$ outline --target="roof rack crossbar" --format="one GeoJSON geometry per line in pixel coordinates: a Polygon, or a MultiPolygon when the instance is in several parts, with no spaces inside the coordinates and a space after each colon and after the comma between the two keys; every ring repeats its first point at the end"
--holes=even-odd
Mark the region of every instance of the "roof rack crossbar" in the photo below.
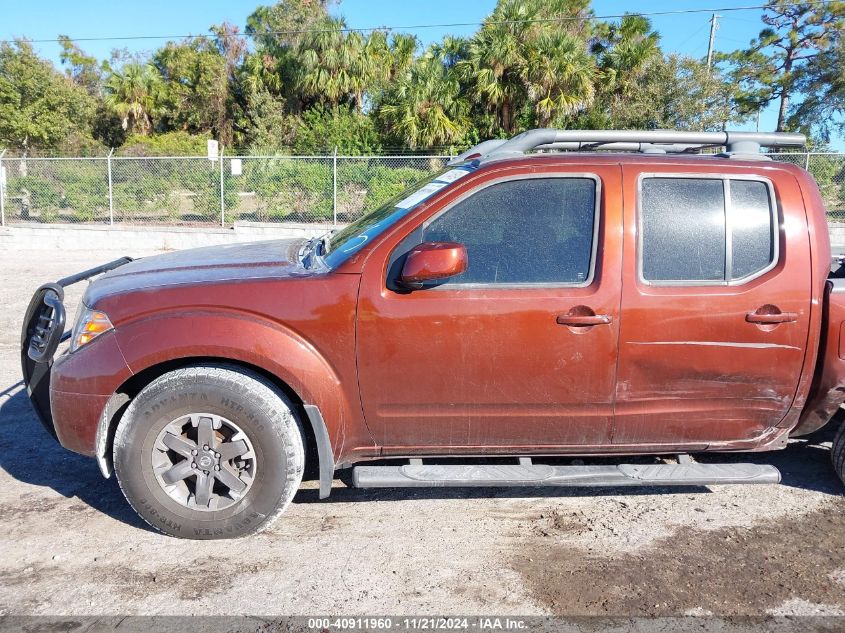
{"type": "Polygon", "coordinates": [[[631,151],[649,153],[689,153],[712,147],[721,147],[717,145],[678,143],[671,144],[657,143],[625,142],[556,142],[537,146],[535,150],[598,150],[631,151]]]}
{"type": "Polygon", "coordinates": [[[731,131],[717,132],[704,132],[657,130],[560,130],[549,128],[541,128],[524,132],[505,142],[486,147],[486,157],[502,157],[507,155],[520,154],[539,148],[568,149],[564,144],[573,143],[582,148],[592,145],[610,149],[610,144],[639,144],[638,151],[649,151],[643,145],[655,146],[655,150],[663,145],[663,151],[668,151],[667,146],[687,146],[681,150],[673,147],[672,151],[693,151],[691,146],[706,147],[726,147],[728,153],[745,154],[757,154],[761,147],[801,147],[807,142],[803,134],[783,133],[736,132],[731,131]]]}

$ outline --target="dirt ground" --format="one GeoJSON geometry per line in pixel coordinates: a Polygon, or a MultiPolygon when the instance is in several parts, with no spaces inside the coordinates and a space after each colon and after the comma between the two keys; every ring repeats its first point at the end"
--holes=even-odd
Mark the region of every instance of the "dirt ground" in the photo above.
{"type": "Polygon", "coordinates": [[[240,614],[441,615],[453,614],[670,615],[845,614],[845,499],[829,463],[829,430],[780,452],[741,456],[743,460],[774,464],[784,473],[782,485],[671,489],[615,490],[354,490],[337,479],[331,499],[319,502],[314,482],[304,484],[289,510],[266,533],[239,541],[185,542],[151,532],[131,511],[114,480],[103,480],[94,461],[60,449],[37,423],[20,382],[19,353],[20,320],[31,293],[41,284],[124,253],[0,252],[0,518],[0,615],[240,614]]]}

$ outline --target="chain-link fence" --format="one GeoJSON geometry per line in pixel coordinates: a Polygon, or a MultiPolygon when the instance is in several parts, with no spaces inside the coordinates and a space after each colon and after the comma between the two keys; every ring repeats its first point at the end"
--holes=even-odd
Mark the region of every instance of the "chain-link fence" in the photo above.
{"type": "Polygon", "coordinates": [[[819,187],[827,212],[828,222],[845,222],[845,153],[771,153],[770,156],[776,160],[793,163],[809,171],[814,177],[819,187]]]}
{"type": "MultiPolygon", "coordinates": [[[[378,157],[320,156],[307,157],[277,156],[235,156],[214,160],[203,157],[137,157],[59,158],[11,157],[0,154],[0,221],[4,224],[37,223],[78,223],[185,226],[230,226],[237,221],[316,224],[344,224],[395,196],[410,185],[445,166],[448,156],[400,156],[378,157]]],[[[845,221],[845,153],[771,153],[775,160],[792,162],[810,171],[818,182],[831,222],[845,221]]]]}
{"type": "Polygon", "coordinates": [[[3,224],[38,223],[77,223],[184,226],[228,226],[237,221],[337,224],[349,222],[366,210],[375,208],[413,184],[445,166],[449,156],[348,157],[344,156],[235,156],[212,160],[205,157],[147,157],[45,158],[0,156],[0,197],[3,224]]]}

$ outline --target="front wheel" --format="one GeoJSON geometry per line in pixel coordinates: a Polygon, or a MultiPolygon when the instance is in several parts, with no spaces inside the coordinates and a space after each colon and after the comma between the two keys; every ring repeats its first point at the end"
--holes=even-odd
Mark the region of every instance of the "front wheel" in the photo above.
{"type": "Polygon", "coordinates": [[[303,433],[292,404],[276,387],[258,375],[238,368],[218,366],[195,366],[172,371],[154,380],[139,393],[127,409],[116,430],[113,455],[116,475],[125,496],[137,513],[155,529],[177,537],[200,539],[232,538],[254,533],[268,526],[290,503],[301,482],[304,465],[303,433]]]}

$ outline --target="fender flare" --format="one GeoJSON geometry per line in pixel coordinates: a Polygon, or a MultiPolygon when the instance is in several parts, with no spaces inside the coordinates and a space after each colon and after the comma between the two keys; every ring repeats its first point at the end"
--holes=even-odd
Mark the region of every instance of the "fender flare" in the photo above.
{"type": "MultiPolygon", "coordinates": [[[[307,421],[310,425],[315,441],[319,466],[319,499],[324,499],[330,496],[335,469],[335,462],[329,434],[319,408],[314,404],[303,405],[307,421]]],[[[103,477],[109,479],[113,471],[113,464],[108,454],[109,444],[112,433],[111,422],[114,417],[131,399],[125,393],[117,392],[109,400],[98,422],[97,433],[96,461],[103,477]]]]}
{"type": "MultiPolygon", "coordinates": [[[[259,369],[287,386],[300,400],[315,441],[319,466],[319,494],[321,499],[329,496],[336,464],[335,456],[343,454],[344,446],[350,439],[358,445],[375,445],[361,415],[355,415],[359,409],[342,387],[342,382],[336,371],[318,350],[294,331],[250,314],[204,311],[204,314],[158,314],[151,318],[143,318],[118,326],[115,331],[118,346],[133,377],[158,366],[175,363],[186,364],[211,360],[223,363],[227,362],[259,369]],[[232,331],[241,332],[241,341],[250,341],[250,345],[226,344],[226,337],[219,334],[232,331]],[[206,328],[196,328],[196,318],[203,318],[206,328]]],[[[98,421],[96,435],[96,457],[101,471],[106,478],[112,473],[108,452],[114,417],[130,399],[121,389],[122,384],[116,386],[98,421]]]]}
{"type": "Polygon", "coordinates": [[[319,408],[315,405],[305,404],[304,408],[313,432],[318,453],[319,469],[319,498],[324,499],[329,497],[335,470],[334,456],[328,431],[319,408]]]}

